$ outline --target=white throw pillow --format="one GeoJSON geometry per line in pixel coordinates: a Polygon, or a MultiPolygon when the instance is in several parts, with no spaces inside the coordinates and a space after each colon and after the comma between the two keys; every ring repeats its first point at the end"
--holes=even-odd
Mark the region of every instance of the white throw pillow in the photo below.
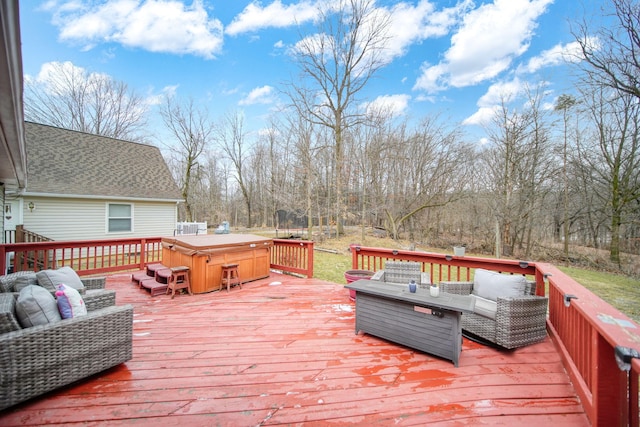
{"type": "Polygon", "coordinates": [[[85,315],[88,313],[82,297],[77,290],[63,284],[57,285],[56,298],[59,311],[63,319],[72,318],[85,315]]]}
{"type": "Polygon", "coordinates": [[[482,269],[476,269],[474,276],[474,280],[473,291],[475,295],[494,301],[499,297],[517,297],[525,295],[526,285],[526,278],[521,275],[508,275],[482,269]]]}

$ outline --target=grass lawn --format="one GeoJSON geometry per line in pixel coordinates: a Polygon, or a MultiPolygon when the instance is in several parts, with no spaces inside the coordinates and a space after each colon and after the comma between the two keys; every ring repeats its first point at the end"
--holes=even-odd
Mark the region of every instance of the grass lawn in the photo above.
{"type": "Polygon", "coordinates": [[[594,271],[570,267],[556,266],[562,271],[571,277],[586,288],[640,324],[640,281],[634,279],[626,276],[605,272],[594,271]]]}

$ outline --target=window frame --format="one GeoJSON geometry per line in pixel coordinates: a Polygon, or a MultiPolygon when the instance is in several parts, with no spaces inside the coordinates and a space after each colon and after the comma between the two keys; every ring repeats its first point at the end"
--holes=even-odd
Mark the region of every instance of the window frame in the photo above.
{"type": "Polygon", "coordinates": [[[105,223],[105,234],[111,234],[134,233],[134,206],[132,203],[112,202],[106,202],[105,223]],[[129,206],[129,216],[111,216],[110,208],[117,205],[118,206],[129,206]],[[111,221],[114,220],[125,220],[125,219],[129,221],[129,230],[111,230],[111,221]]]}

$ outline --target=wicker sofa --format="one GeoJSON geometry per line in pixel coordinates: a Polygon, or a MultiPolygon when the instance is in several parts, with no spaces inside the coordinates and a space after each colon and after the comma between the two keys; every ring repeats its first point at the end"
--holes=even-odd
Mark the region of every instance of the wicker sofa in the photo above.
{"type": "Polygon", "coordinates": [[[544,340],[547,335],[546,322],[548,303],[548,297],[536,296],[536,282],[528,281],[522,276],[501,274],[480,269],[476,269],[474,282],[441,282],[440,287],[442,292],[465,295],[473,294],[475,301],[474,313],[464,313],[461,318],[463,333],[470,338],[478,338],[482,341],[488,342],[504,349],[512,349],[529,345],[544,340]],[[487,291],[487,285],[494,287],[487,291]]]}
{"type": "Polygon", "coordinates": [[[16,318],[16,307],[19,293],[15,291],[15,282],[23,282],[32,272],[19,272],[0,277],[0,321],[0,410],[95,374],[131,359],[132,355],[132,339],[133,307],[129,305],[115,306],[115,291],[104,290],[104,278],[81,280],[86,287],[83,297],[87,310],[86,315],[23,328],[16,318]]]}
{"type": "Polygon", "coordinates": [[[388,283],[407,285],[411,280],[415,280],[416,284],[424,286],[429,285],[431,281],[429,273],[423,272],[421,270],[421,264],[417,262],[391,261],[387,261],[384,266],[384,270],[377,271],[370,279],[388,283]]]}

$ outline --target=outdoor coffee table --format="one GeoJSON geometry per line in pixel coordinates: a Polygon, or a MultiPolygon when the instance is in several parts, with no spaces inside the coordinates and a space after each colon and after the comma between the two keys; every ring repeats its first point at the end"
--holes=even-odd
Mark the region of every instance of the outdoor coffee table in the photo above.
{"type": "Polygon", "coordinates": [[[356,291],[356,313],[355,334],[360,331],[453,361],[457,368],[462,345],[461,314],[465,312],[473,312],[474,302],[472,296],[442,293],[437,297],[431,297],[428,289],[418,288],[415,293],[410,293],[407,285],[403,286],[369,280],[358,280],[345,287],[356,291]]]}

